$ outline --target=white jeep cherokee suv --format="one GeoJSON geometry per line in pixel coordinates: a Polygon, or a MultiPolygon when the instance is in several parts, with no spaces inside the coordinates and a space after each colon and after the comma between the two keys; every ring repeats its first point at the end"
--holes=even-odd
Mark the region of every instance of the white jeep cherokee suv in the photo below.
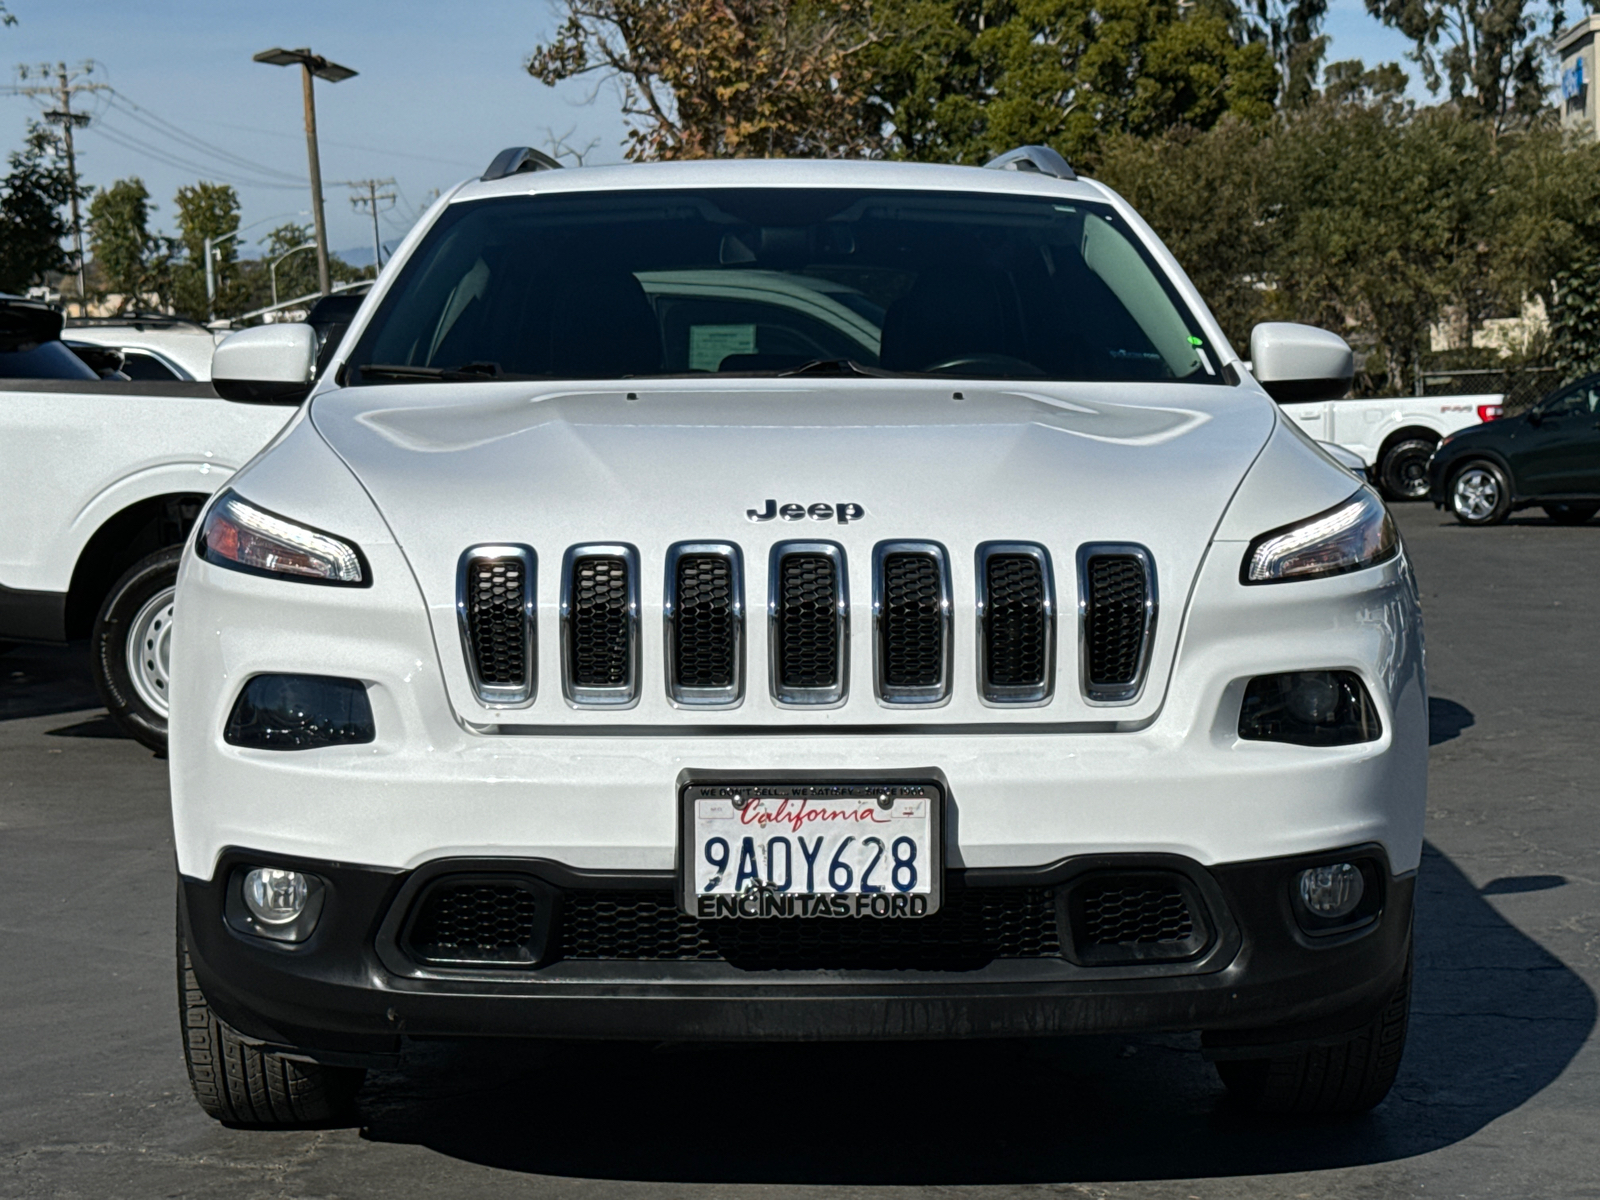
{"type": "MultiPolygon", "coordinates": [[[[553,170],[515,150],[438,202],[383,274],[323,377],[285,432],[208,504],[178,579],[171,734],[184,1041],[196,1097],[213,1117],[256,1127],[331,1119],[350,1101],[363,1066],[394,1060],[408,1038],[879,1039],[1197,1029],[1229,1088],[1257,1108],[1329,1114],[1371,1107],[1395,1078],[1408,1013],[1413,883],[1421,851],[1427,744],[1422,639],[1413,575],[1384,505],[1286,419],[1261,385],[1340,395],[1351,371],[1343,341],[1300,325],[1257,328],[1249,375],[1171,255],[1122,199],[1031,147],[985,169],[858,162],[716,162],[553,170]]],[[[233,335],[213,366],[232,389],[268,398],[306,389],[316,345],[307,330],[280,325],[233,335]]]]}

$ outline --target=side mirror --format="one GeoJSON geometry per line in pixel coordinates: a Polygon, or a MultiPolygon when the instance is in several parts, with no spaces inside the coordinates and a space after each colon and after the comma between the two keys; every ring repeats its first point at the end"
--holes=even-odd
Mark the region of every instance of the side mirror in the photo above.
{"type": "Polygon", "coordinates": [[[1345,340],[1336,334],[1306,325],[1270,321],[1255,326],[1251,334],[1250,345],[1253,374],[1262,387],[1279,403],[1306,402],[1339,398],[1348,392],[1354,372],[1353,354],[1345,340]]]}
{"type": "Polygon", "coordinates": [[[314,330],[304,323],[284,323],[244,329],[229,335],[215,347],[212,362],[212,384],[218,395],[226,399],[248,403],[298,405],[310,391],[318,346],[314,330]]]}

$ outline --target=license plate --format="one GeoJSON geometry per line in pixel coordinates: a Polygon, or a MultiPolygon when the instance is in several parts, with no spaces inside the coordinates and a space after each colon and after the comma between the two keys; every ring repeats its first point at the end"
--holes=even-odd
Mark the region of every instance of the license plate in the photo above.
{"type": "Polygon", "coordinates": [[[700,918],[843,918],[914,919],[938,911],[942,888],[942,790],[935,784],[897,782],[881,784],[813,784],[693,785],[683,789],[681,879],[683,911],[700,918]]]}

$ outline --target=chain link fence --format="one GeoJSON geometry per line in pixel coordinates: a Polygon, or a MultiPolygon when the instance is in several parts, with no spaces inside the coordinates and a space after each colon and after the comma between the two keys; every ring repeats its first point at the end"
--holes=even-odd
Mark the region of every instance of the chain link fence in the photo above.
{"type": "Polygon", "coordinates": [[[1422,372],[1423,395],[1465,395],[1501,393],[1504,397],[1504,416],[1520,414],[1563,382],[1556,367],[1515,367],[1422,372]]]}

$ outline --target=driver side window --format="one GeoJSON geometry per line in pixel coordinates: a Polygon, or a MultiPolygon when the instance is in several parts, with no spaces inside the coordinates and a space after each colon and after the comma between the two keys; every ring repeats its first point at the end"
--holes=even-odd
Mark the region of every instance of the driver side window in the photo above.
{"type": "Polygon", "coordinates": [[[1600,398],[1600,387],[1592,383],[1587,383],[1572,388],[1555,396],[1540,406],[1541,415],[1546,417],[1581,416],[1594,413],[1600,398]]]}

